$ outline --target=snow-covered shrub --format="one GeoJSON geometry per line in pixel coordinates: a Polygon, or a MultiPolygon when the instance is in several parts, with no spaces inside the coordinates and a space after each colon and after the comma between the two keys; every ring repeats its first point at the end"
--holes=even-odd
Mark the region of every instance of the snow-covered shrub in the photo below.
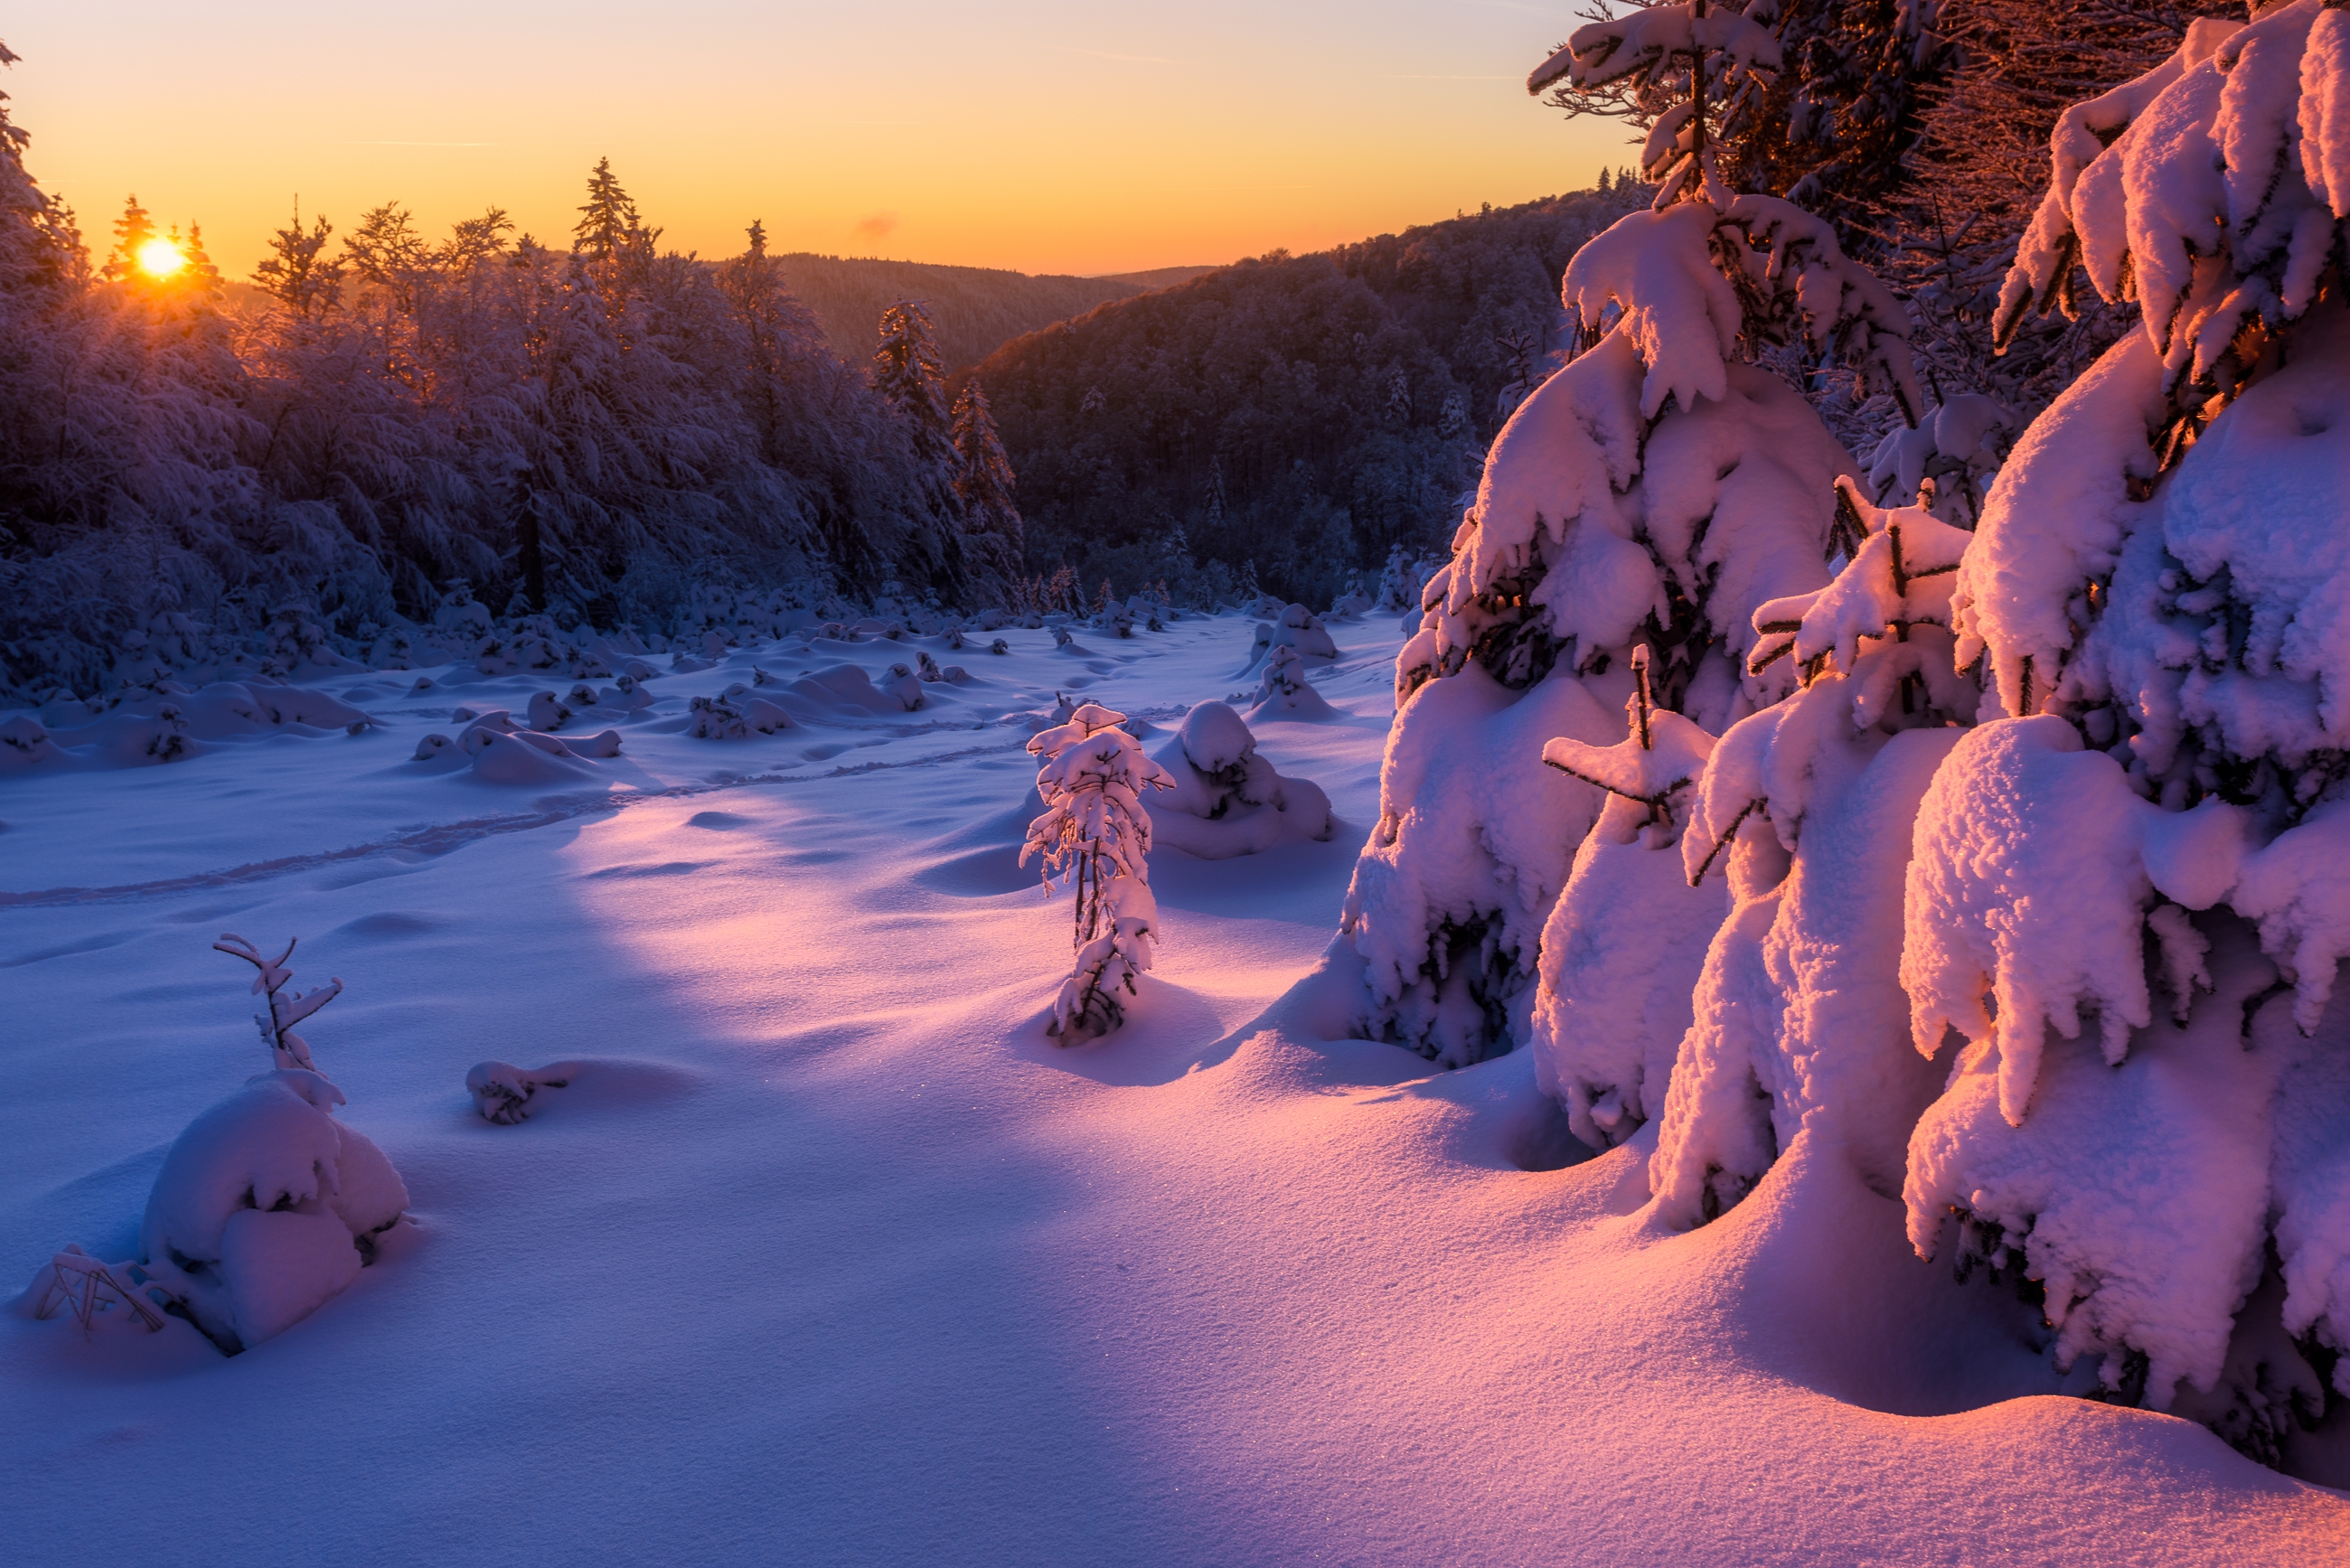
{"type": "Polygon", "coordinates": [[[20,714],[0,723],[0,772],[23,770],[45,763],[67,762],[66,754],[50,738],[48,732],[39,722],[28,715],[20,714]]]}
{"type": "Polygon", "coordinates": [[[558,699],[552,691],[535,693],[529,700],[526,709],[526,721],[530,729],[543,732],[557,732],[572,716],[572,709],[558,699]]]}
{"type": "Polygon", "coordinates": [[[271,1011],[256,1019],[276,1065],[198,1117],[172,1144],[156,1178],[140,1230],[140,1265],[151,1284],[169,1293],[214,1342],[232,1353],[282,1333],[348,1285],[373,1253],[375,1239],[401,1219],[409,1196],[396,1170],[371,1141],[333,1117],[345,1096],[313,1067],[309,1048],[292,1029],[340,992],[340,981],[305,994],[285,993],[293,943],[274,961],[240,936],[224,935],[214,946],[254,964],[271,1011]]]}
{"type": "MultiPolygon", "coordinates": [[[[1927,793],[1909,871],[1903,962],[1918,1051],[1930,1057],[1962,1037],[1947,1090],[1915,1127],[1905,1189],[1916,1248],[2014,1268],[2043,1288],[2061,1360],[2097,1354],[2105,1387],[2163,1409],[2188,1386],[2236,1412],[2217,1425],[2251,1449],[2272,1443],[2307,1368],[2247,1372],[2230,1334],[2272,1255],[2282,1277],[2282,1326],[2322,1361],[2350,1346],[2350,1208],[2339,1197],[2350,1162],[2349,1024],[2333,993],[2339,960],[2350,948],[2350,616],[2341,517],[2350,450],[2350,334],[2337,223],[2350,213],[2350,13],[2294,0],[2242,25],[2203,20],[2159,69],[2066,112],[2053,139],[2054,179],[2002,296],[2003,334],[2033,308],[2068,304],[2076,266],[2106,298],[2137,300],[2143,318],[2020,438],[1956,576],[1951,618],[1960,659],[1985,659],[2001,717],[1961,741],[1927,793]]],[[[2334,1387],[2350,1393],[2350,1360],[2339,1360],[2334,1387]]]]}
{"type": "Polygon", "coordinates": [[[1306,679],[1305,660],[1294,646],[1283,645],[1273,647],[1263,670],[1253,711],[1261,717],[1318,719],[1336,714],[1328,703],[1306,679]]]}
{"type": "Polygon", "coordinates": [[[711,740],[743,740],[754,734],[770,734],[792,726],[785,709],[763,698],[752,697],[731,691],[716,696],[698,696],[690,700],[686,733],[693,738],[711,740]]]}
{"type": "Polygon", "coordinates": [[[372,1142],[332,1116],[345,1096],[316,1072],[289,1067],[263,1074],[198,1117],[173,1143],[157,1177],[140,1232],[143,1268],[215,1343],[233,1353],[280,1334],[348,1286],[371,1254],[376,1238],[401,1219],[409,1198],[399,1174],[372,1142]]]}
{"type": "Polygon", "coordinates": [[[1172,789],[1176,782],[1122,727],[1126,715],[1087,702],[1075,709],[1066,721],[1033,737],[1025,749],[1041,759],[1036,787],[1046,809],[1030,823],[1020,862],[1039,857],[1047,894],[1057,877],[1076,894],[1073,971],[1057,994],[1048,1033],[1066,1042],[1113,1030],[1124,1018],[1119,992],[1135,993],[1138,977],[1150,967],[1159,916],[1149,885],[1147,857],[1152,840],[1151,820],[1141,799],[1144,789],[1172,789]]]}
{"type": "Polygon", "coordinates": [[[1336,659],[1338,650],[1320,618],[1303,605],[1293,604],[1284,607],[1269,629],[1269,644],[1274,649],[1291,649],[1299,656],[1310,659],[1336,659]]]}
{"type": "Polygon", "coordinates": [[[922,680],[910,667],[901,662],[892,665],[883,681],[877,683],[882,691],[896,698],[906,711],[919,711],[927,700],[921,689],[922,680]]]}
{"type": "Polygon", "coordinates": [[[1691,0],[1591,25],[1534,77],[1536,89],[1565,76],[1588,88],[1640,68],[1685,97],[1659,121],[1645,161],[1661,187],[1653,209],[1628,213],[1575,254],[1561,289],[1588,347],[1521,401],[1494,441],[1448,562],[1425,586],[1424,619],[1397,659],[1399,717],[1382,781],[1382,816],[1349,894],[1344,928],[1373,963],[1367,1032],[1430,1047],[1428,1031],[1440,1012],[1466,1033],[1436,1051],[1443,1061],[1471,1061],[1510,1045],[1530,1023],[1537,940],[1598,799],[1554,774],[1538,785],[1540,742],[1562,734],[1594,746],[1612,743],[1631,649],[1648,648],[1654,702],[1716,733],[1795,684],[1791,669],[1748,670],[1761,606],[1825,586],[1839,478],[1860,471],[1800,394],[1755,358],[1773,350],[1835,360],[1866,389],[1884,388],[1907,410],[1918,409],[1899,301],[1842,252],[1832,228],[1783,200],[1728,192],[1712,174],[1704,103],[1688,99],[1693,62],[1711,87],[1775,63],[1776,42],[1753,21],[1691,0]],[[1501,705],[1540,702],[1555,719],[1520,758],[1483,751],[1466,762],[1492,817],[1464,836],[1463,803],[1419,802],[1410,792],[1429,774],[1397,760],[1425,746],[1414,711],[1440,690],[1467,679],[1482,688],[1430,722],[1442,730],[1474,713],[1494,742],[1528,743],[1492,718],[1501,705]],[[1589,681],[1605,695],[1556,696],[1589,681]],[[1520,792],[1495,793],[1503,778],[1527,780],[1520,792]]]}
{"type": "Polygon", "coordinates": [[[1210,701],[1195,705],[1153,760],[1174,783],[1168,794],[1147,801],[1157,842],[1211,860],[1256,853],[1284,842],[1327,840],[1335,828],[1327,795],[1311,782],[1284,777],[1256,750],[1257,741],[1239,714],[1224,703],[1210,701]]]}
{"type": "Polygon", "coordinates": [[[534,1071],[524,1070],[503,1062],[478,1063],[466,1075],[466,1087],[480,1116],[494,1125],[517,1125],[534,1113],[536,1097],[541,1089],[567,1087],[577,1068],[575,1063],[559,1063],[534,1071]]]}

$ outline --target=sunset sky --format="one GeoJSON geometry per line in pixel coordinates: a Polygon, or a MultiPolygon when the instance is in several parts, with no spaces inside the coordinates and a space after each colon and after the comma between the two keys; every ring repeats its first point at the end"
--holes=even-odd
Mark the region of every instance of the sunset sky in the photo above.
{"type": "Polygon", "coordinates": [[[1574,26],[1574,6],[1492,0],[1198,0],[1182,7],[1038,0],[974,6],[933,0],[677,0],[659,8],[599,0],[416,0],[397,8],[303,0],[231,0],[208,7],[120,0],[19,10],[0,36],[25,59],[3,78],[36,177],[76,207],[95,249],[132,191],[163,224],[202,223],[209,253],[230,276],[244,276],[295,199],[345,230],[363,208],[397,197],[431,233],[495,202],[544,240],[567,236],[586,170],[606,154],[667,244],[712,254],[739,251],[744,223],[762,217],[775,248],[1087,274],[1230,260],[1281,245],[1301,251],[1591,183],[1600,167],[1633,160],[1617,123],[1568,123],[1525,95],[1522,79],[1574,26]]]}

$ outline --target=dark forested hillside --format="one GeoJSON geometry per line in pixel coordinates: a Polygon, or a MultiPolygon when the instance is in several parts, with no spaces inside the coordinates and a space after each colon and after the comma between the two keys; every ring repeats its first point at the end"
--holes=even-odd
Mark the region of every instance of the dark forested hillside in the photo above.
{"type": "Polygon", "coordinates": [[[1581,193],[1470,215],[1302,257],[1275,252],[1155,293],[1117,302],[1004,345],[978,367],[1018,476],[1031,570],[1070,565],[1090,583],[1107,576],[1120,588],[1162,577],[1215,591],[1254,574],[1270,591],[1325,603],[1399,543],[1411,551],[1441,548],[1459,517],[1457,500],[1505,410],[1560,343],[1559,276],[1576,248],[1624,210],[1614,193],[1581,193]]]}
{"type": "Polygon", "coordinates": [[[816,317],[836,352],[851,364],[860,364],[873,350],[877,323],[884,308],[903,299],[925,302],[937,330],[941,354],[950,369],[970,366],[1017,336],[1089,310],[1097,306],[1196,275],[1207,268],[1170,268],[1150,273],[1092,278],[952,265],[794,253],[777,258],[789,286],[816,317]]]}

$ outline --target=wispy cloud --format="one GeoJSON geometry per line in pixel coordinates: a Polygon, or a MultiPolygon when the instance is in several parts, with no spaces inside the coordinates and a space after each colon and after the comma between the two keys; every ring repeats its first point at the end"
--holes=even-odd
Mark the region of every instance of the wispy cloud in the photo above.
{"type": "Polygon", "coordinates": [[[463,148],[492,147],[504,144],[484,141],[453,141],[392,140],[343,140],[340,145],[463,148]]]}
{"type": "Polygon", "coordinates": [[[1151,63],[1178,64],[1182,62],[1173,57],[1142,56],[1067,46],[1059,46],[1066,51],[1099,58],[1128,63],[1151,63]]]}
{"type": "Polygon", "coordinates": [[[899,219],[895,212],[880,212],[867,216],[855,224],[851,232],[856,237],[875,240],[885,238],[898,226],[899,219]]]}

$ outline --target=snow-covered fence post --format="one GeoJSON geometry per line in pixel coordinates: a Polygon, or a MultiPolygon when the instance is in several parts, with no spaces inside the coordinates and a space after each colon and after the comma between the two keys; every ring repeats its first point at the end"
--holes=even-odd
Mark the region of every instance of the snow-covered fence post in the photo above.
{"type": "Polygon", "coordinates": [[[245,960],[260,971],[252,992],[267,995],[268,1013],[255,1015],[255,1023],[273,1054],[273,1066],[317,1071],[306,1042],[292,1031],[294,1026],[314,1014],[342,992],[339,977],[309,992],[279,994],[293,974],[286,966],[298,939],[290,939],[286,949],[274,961],[265,959],[259,950],[246,939],[225,932],[213,945],[216,950],[245,960]]]}
{"type": "Polygon", "coordinates": [[[1035,735],[1026,749],[1042,759],[1036,787],[1047,809],[1030,823],[1021,861],[1039,856],[1047,895],[1056,877],[1075,890],[1075,963],[1055,1001],[1049,1033],[1066,1041],[1106,1033],[1123,1020],[1119,991],[1135,993],[1137,976],[1149,968],[1159,919],[1147,877],[1152,827],[1140,798],[1144,788],[1172,789],[1175,782],[1121,727],[1126,716],[1091,702],[1078,707],[1064,723],[1035,735]]]}

